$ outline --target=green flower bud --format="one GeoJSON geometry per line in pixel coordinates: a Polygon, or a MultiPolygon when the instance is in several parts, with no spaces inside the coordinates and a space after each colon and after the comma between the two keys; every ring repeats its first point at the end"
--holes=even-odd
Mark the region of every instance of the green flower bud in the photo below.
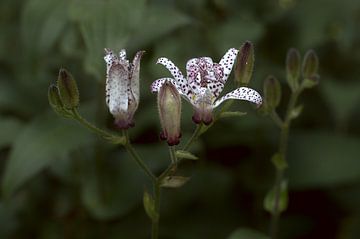
{"type": "Polygon", "coordinates": [[[271,76],[270,76],[265,80],[264,85],[264,104],[267,110],[270,111],[274,110],[279,104],[280,103],[281,95],[281,87],[279,82],[275,77],[271,76]]]}
{"type": "Polygon", "coordinates": [[[170,146],[177,145],[180,141],[181,134],[180,132],[181,110],[181,98],[177,90],[174,85],[169,82],[165,82],[160,89],[158,95],[158,106],[160,119],[162,128],[161,139],[166,140],[170,146]]]}
{"type": "Polygon", "coordinates": [[[306,79],[311,78],[318,73],[319,60],[314,50],[308,50],[305,55],[302,66],[302,74],[305,80],[306,79]]]}
{"type": "Polygon", "coordinates": [[[241,47],[239,50],[238,56],[237,57],[237,61],[235,67],[235,81],[240,84],[243,85],[247,85],[249,82],[251,78],[253,70],[255,58],[254,55],[254,49],[253,45],[250,41],[246,41],[241,47]]]}
{"type": "Polygon", "coordinates": [[[56,85],[52,84],[51,84],[48,89],[48,100],[51,107],[55,110],[62,110],[63,108],[63,104],[61,100],[59,90],[56,85]]]}
{"type": "Polygon", "coordinates": [[[298,50],[294,48],[292,48],[288,50],[286,61],[286,67],[287,81],[292,91],[298,90],[299,84],[300,69],[301,63],[300,54],[298,50]]]}
{"type": "Polygon", "coordinates": [[[304,79],[302,83],[302,86],[305,88],[311,88],[315,86],[319,83],[320,79],[320,76],[317,74],[315,74],[309,77],[304,79]]]}
{"type": "Polygon", "coordinates": [[[79,106],[79,93],[76,82],[73,77],[68,71],[64,69],[60,69],[57,84],[58,89],[59,89],[61,100],[64,105],[65,109],[73,109],[79,106]]]}

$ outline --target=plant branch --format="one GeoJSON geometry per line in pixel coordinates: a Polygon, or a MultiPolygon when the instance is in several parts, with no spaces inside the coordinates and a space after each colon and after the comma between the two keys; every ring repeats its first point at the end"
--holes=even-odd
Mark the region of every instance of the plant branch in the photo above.
{"type": "Polygon", "coordinates": [[[157,178],[156,177],[151,171],[148,167],[143,161],[136,151],[132,146],[130,142],[129,136],[127,130],[124,130],[123,133],[126,139],[124,146],[127,151],[131,156],[133,159],[146,175],[150,178],[152,182],[156,182],[157,178]]]}
{"type": "MultiPolygon", "coordinates": [[[[291,115],[301,91],[301,89],[292,93],[288,104],[285,119],[284,121],[280,121],[280,117],[279,117],[274,110],[271,115],[272,119],[277,123],[281,130],[280,135],[278,152],[282,161],[283,161],[282,165],[285,165],[287,161],[286,157],[288,144],[289,130],[292,118],[291,115]]],[[[276,239],[278,234],[279,226],[280,212],[281,214],[280,208],[280,204],[281,186],[283,179],[284,175],[285,167],[280,167],[275,164],[276,170],[276,176],[274,188],[274,207],[272,212],[272,216],[270,226],[270,239],[276,239]]]]}

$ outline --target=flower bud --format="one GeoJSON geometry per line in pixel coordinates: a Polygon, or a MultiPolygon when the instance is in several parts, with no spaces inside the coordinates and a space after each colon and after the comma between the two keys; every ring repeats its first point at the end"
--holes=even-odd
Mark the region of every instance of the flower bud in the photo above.
{"type": "Polygon", "coordinates": [[[275,77],[271,76],[270,76],[265,80],[264,85],[264,94],[265,106],[267,111],[271,111],[273,110],[279,105],[281,97],[281,87],[279,82],[275,77]]]}
{"type": "Polygon", "coordinates": [[[214,117],[213,116],[213,109],[212,105],[205,101],[201,100],[200,101],[194,109],[194,113],[192,117],[193,122],[197,124],[203,123],[206,125],[210,125],[213,121],[214,117]]]}
{"type": "Polygon", "coordinates": [[[79,104],[79,94],[76,82],[73,77],[68,71],[64,69],[60,69],[57,84],[59,91],[62,103],[66,109],[72,109],[76,108],[79,104]]]}
{"type": "Polygon", "coordinates": [[[161,138],[167,141],[170,146],[177,145],[180,141],[181,134],[180,132],[181,110],[181,98],[177,90],[174,85],[169,82],[165,82],[160,89],[158,95],[158,105],[159,113],[162,129],[161,138]]]}
{"type": "Polygon", "coordinates": [[[57,111],[57,110],[61,110],[63,108],[63,104],[61,100],[59,90],[56,85],[52,84],[51,84],[48,89],[48,100],[50,105],[53,109],[57,111]]]}
{"type": "Polygon", "coordinates": [[[253,70],[254,62],[255,58],[254,57],[254,49],[253,45],[250,41],[246,41],[241,47],[238,54],[237,59],[237,61],[235,67],[235,81],[240,84],[243,85],[247,85],[249,82],[251,78],[253,70]]]}
{"type": "Polygon", "coordinates": [[[310,50],[306,52],[303,62],[302,68],[302,72],[304,79],[307,79],[312,77],[317,74],[319,62],[318,58],[314,50],[310,50]]]}
{"type": "Polygon", "coordinates": [[[298,50],[294,48],[292,48],[288,50],[286,61],[286,67],[287,81],[292,91],[293,91],[297,90],[299,86],[300,66],[301,62],[300,64],[301,59],[300,58],[300,54],[298,50]]]}

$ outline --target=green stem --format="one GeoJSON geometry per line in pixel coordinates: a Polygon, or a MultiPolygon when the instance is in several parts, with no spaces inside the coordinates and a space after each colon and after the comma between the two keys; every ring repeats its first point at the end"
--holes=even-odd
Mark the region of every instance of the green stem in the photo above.
{"type": "Polygon", "coordinates": [[[185,151],[189,149],[192,144],[199,136],[200,135],[203,124],[201,123],[202,124],[197,124],[196,128],[192,135],[183,148],[184,151],[185,149],[185,151]]]}
{"type": "Polygon", "coordinates": [[[160,203],[161,193],[161,189],[160,182],[162,181],[156,180],[157,181],[153,183],[154,201],[154,205],[155,211],[156,211],[158,216],[157,217],[152,219],[152,226],[151,239],[158,239],[159,235],[159,229],[160,211],[160,203]]]}
{"type": "Polygon", "coordinates": [[[158,217],[152,219],[152,239],[158,239],[159,229],[160,210],[161,192],[161,184],[162,180],[170,174],[176,166],[177,162],[177,158],[175,152],[175,147],[173,146],[169,146],[169,151],[171,162],[172,162],[170,166],[153,182],[153,188],[154,196],[153,194],[154,201],[154,205],[156,213],[157,213],[158,217]]]}
{"type": "Polygon", "coordinates": [[[175,147],[173,146],[169,146],[169,151],[170,157],[172,164],[177,164],[177,159],[175,153],[175,147]]]}
{"type": "Polygon", "coordinates": [[[136,151],[132,146],[130,142],[129,136],[127,130],[124,130],[123,132],[126,139],[126,142],[124,146],[127,151],[131,156],[136,163],[151,180],[154,183],[156,183],[157,179],[156,177],[151,171],[146,164],[145,164],[136,151]]]}
{"type": "Polygon", "coordinates": [[[106,139],[113,138],[117,137],[113,135],[112,134],[101,129],[92,124],[80,115],[76,108],[72,110],[72,111],[74,119],[78,121],[78,122],[84,126],[97,134],[102,137],[106,139]]]}
{"type": "Polygon", "coordinates": [[[283,124],[283,122],[281,118],[279,116],[275,110],[271,112],[270,115],[271,118],[279,128],[282,128],[283,124]]]}
{"type": "MultiPolygon", "coordinates": [[[[292,93],[289,101],[286,113],[285,120],[281,122],[280,116],[279,118],[275,111],[271,116],[276,123],[280,126],[281,130],[279,142],[279,147],[278,152],[285,164],[287,160],[286,156],[288,144],[289,130],[291,122],[291,113],[295,106],[298,98],[302,90],[299,90],[292,93]]],[[[270,239],[276,239],[278,234],[279,228],[280,213],[279,203],[280,205],[281,186],[284,176],[285,167],[276,167],[276,176],[274,188],[274,206],[270,226],[270,239]]]]}

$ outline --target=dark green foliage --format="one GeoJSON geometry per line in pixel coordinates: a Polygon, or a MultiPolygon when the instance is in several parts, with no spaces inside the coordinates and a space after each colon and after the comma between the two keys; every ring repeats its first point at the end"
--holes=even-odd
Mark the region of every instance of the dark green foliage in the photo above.
{"type": "MultiPolygon", "coordinates": [[[[149,84],[158,77],[170,76],[168,72],[155,64],[157,58],[165,56],[174,61],[185,74],[186,60],[198,56],[210,56],[218,60],[229,47],[239,48],[247,39],[253,43],[256,57],[250,86],[261,92],[262,80],[269,74],[276,75],[283,86],[287,80],[284,64],[289,47],[296,47],[311,64],[302,68],[308,87],[317,82],[317,73],[322,79],[319,85],[301,95],[298,108],[302,113],[294,122],[290,133],[287,170],[289,205],[281,220],[281,238],[341,238],[345,239],[360,238],[359,226],[360,216],[360,162],[359,158],[360,134],[360,86],[359,82],[360,68],[360,2],[352,0],[256,0],[230,1],[202,0],[149,1],[141,0],[60,0],[1,0],[0,5],[0,170],[2,192],[0,199],[0,238],[20,239],[25,238],[128,238],[137,239],[148,238],[149,220],[144,211],[142,199],[144,188],[150,188],[146,179],[122,148],[107,144],[93,136],[76,123],[58,117],[50,107],[47,98],[48,85],[57,81],[58,69],[65,67],[76,77],[81,96],[81,114],[102,128],[114,129],[111,116],[107,112],[104,95],[105,65],[103,58],[103,47],[119,50],[125,46],[130,56],[139,50],[146,50],[141,65],[141,101],[135,117],[137,126],[130,131],[135,147],[155,172],[161,172],[169,161],[163,145],[158,138],[159,126],[155,96],[149,92],[149,84]],[[321,66],[314,65],[316,60],[310,53],[304,54],[306,49],[315,49],[321,66]]],[[[278,131],[273,123],[242,103],[234,103],[231,109],[233,113],[249,112],[243,117],[223,117],[194,144],[192,149],[198,160],[187,160],[178,167],[182,175],[192,178],[179,189],[164,189],[161,216],[161,238],[177,239],[266,238],[269,216],[263,210],[263,199],[273,181],[273,167],[270,160],[278,142],[278,131]]],[[[185,142],[194,126],[191,120],[192,108],[183,100],[181,142],[185,142]]],[[[275,103],[279,112],[284,112],[290,89],[283,87],[282,100],[275,103]]],[[[224,92],[228,92],[235,87],[232,74],[224,92]]],[[[55,95],[51,95],[53,106],[58,105],[55,95]]],[[[297,77],[297,70],[291,77],[297,77]]]]}

